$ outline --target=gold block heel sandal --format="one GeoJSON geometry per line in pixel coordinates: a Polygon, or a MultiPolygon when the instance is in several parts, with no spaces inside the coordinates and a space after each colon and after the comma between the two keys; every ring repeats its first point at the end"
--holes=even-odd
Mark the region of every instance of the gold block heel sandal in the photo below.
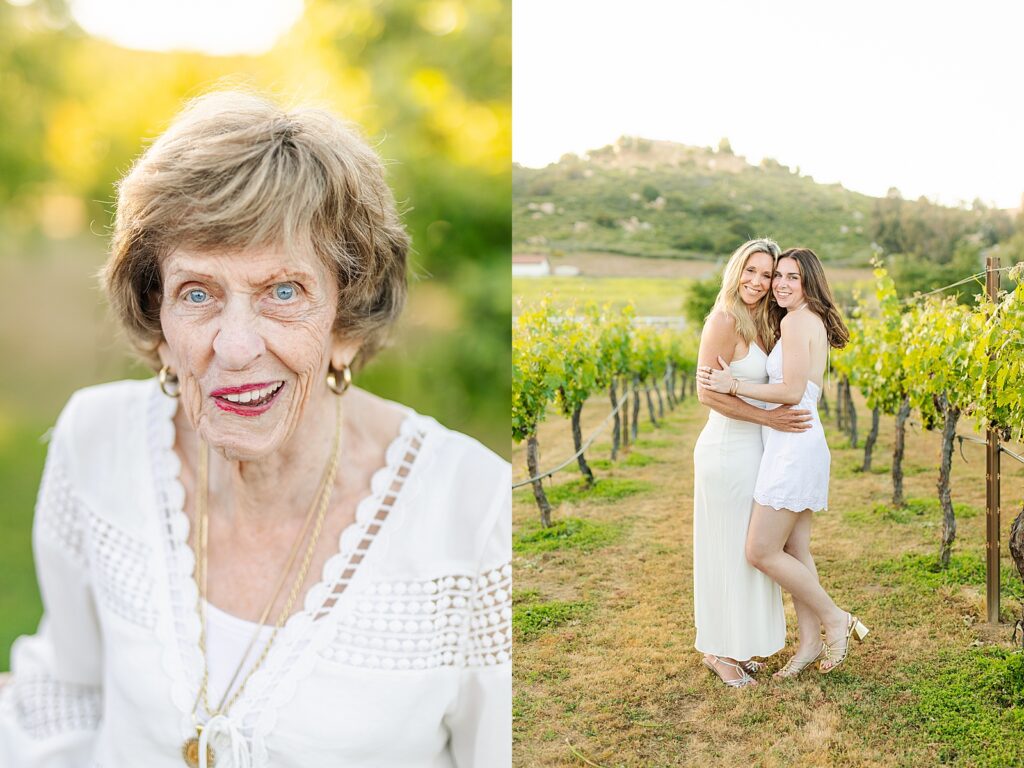
{"type": "Polygon", "coordinates": [[[849,653],[850,641],[851,636],[855,637],[861,643],[870,631],[855,615],[848,614],[848,626],[845,638],[825,644],[825,657],[819,665],[819,673],[826,674],[834,670],[844,663],[849,653]],[[822,667],[828,662],[829,667],[822,667]]]}
{"type": "Polygon", "coordinates": [[[785,679],[794,678],[807,668],[823,657],[827,657],[827,647],[823,639],[817,654],[810,658],[801,660],[796,658],[796,656],[791,657],[784,666],[774,673],[773,677],[779,679],[785,679]]]}

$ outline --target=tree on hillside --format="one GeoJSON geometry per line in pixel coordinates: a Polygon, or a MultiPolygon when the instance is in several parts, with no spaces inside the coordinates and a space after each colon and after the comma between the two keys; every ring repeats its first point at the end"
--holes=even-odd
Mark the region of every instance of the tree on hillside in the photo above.
{"type": "Polygon", "coordinates": [[[683,303],[683,311],[688,321],[698,328],[702,327],[714,304],[721,286],[722,274],[719,272],[704,280],[694,280],[689,287],[689,291],[683,303]]]}

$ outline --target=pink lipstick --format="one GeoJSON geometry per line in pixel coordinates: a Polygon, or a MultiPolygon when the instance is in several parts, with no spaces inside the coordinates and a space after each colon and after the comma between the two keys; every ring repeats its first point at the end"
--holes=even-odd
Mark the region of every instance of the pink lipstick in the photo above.
{"type": "Polygon", "coordinates": [[[210,393],[217,407],[224,411],[243,416],[258,416],[267,411],[272,406],[278,395],[284,387],[284,381],[248,384],[239,386],[218,388],[210,393]]]}

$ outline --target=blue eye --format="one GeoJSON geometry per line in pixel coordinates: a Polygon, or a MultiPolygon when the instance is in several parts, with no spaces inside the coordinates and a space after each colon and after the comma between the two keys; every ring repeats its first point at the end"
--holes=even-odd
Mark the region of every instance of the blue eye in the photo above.
{"type": "Polygon", "coordinates": [[[190,303],[200,304],[206,301],[208,295],[203,289],[192,289],[187,294],[187,301],[190,303]]]}
{"type": "Polygon", "coordinates": [[[294,285],[290,283],[283,283],[275,286],[273,290],[275,298],[281,301],[289,301],[294,298],[296,291],[294,285]]]}

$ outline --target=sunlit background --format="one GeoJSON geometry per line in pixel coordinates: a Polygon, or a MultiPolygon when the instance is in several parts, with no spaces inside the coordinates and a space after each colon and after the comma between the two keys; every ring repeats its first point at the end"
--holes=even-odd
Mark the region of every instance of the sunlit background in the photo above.
{"type": "Polygon", "coordinates": [[[73,390],[97,382],[151,374],[133,362],[110,319],[94,278],[105,257],[112,217],[115,181],[189,98],[219,85],[247,85],[288,100],[314,100],[357,122],[388,164],[389,176],[414,241],[410,300],[392,346],[363,371],[357,383],[381,395],[408,404],[508,455],[510,307],[510,7],[499,0],[218,0],[135,1],[93,0],[0,0],[0,271],[5,299],[0,305],[0,514],[6,535],[0,545],[0,668],[14,635],[33,630],[39,612],[29,552],[29,527],[45,446],[40,440],[73,390]]]}

